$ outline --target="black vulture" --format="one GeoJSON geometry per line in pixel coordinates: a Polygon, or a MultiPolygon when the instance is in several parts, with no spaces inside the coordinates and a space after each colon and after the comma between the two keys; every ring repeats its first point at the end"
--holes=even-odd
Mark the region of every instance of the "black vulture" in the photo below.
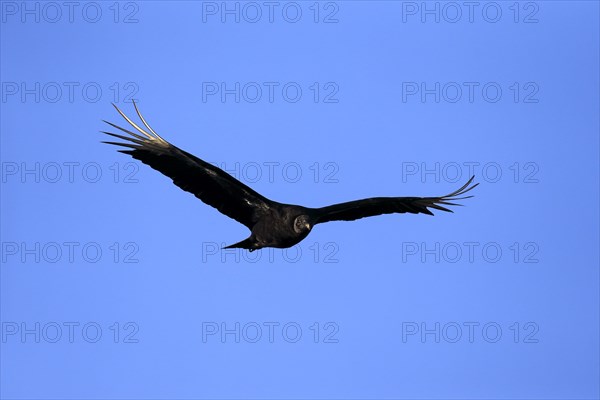
{"type": "Polygon", "coordinates": [[[118,151],[129,155],[172,179],[175,185],[191,193],[208,205],[249,228],[252,233],[249,238],[224,248],[242,248],[252,251],[266,247],[288,248],[302,241],[316,224],[332,221],[350,221],[383,214],[398,213],[426,214],[433,215],[429,208],[449,212],[453,212],[444,206],[458,206],[453,201],[469,198],[473,196],[463,196],[479,184],[472,184],[474,175],[459,189],[449,194],[439,197],[376,197],[336,204],[320,208],[313,208],[281,203],[266,198],[219,168],[204,161],[166,141],[153,130],[142,116],[134,102],[136,112],[146,129],[142,128],[125,115],[117,106],[112,104],[120,114],[137,132],[123,128],[108,121],[103,121],[130,136],[101,131],[106,134],[129,142],[102,142],[127,148],[118,151]]]}

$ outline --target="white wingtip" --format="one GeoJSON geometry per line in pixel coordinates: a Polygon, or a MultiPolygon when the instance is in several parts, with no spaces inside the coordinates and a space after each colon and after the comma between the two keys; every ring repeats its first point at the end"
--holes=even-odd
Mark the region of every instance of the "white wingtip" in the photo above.
{"type": "MultiPolygon", "coordinates": [[[[125,120],[138,131],[147,137],[148,139],[153,140],[158,140],[164,142],[166,141],[163,139],[158,135],[150,128],[150,129],[154,135],[151,134],[146,131],[140,127],[128,117],[114,104],[113,105],[114,107],[125,120]]],[[[141,117],[141,115],[137,109],[137,107],[133,101],[133,103],[137,113],[141,117]]],[[[149,126],[145,122],[143,118],[141,118],[141,119],[145,126],[149,128],[149,126]]]]}
{"type": "Polygon", "coordinates": [[[139,111],[135,102],[135,101],[132,100],[135,110],[140,119],[147,129],[160,140],[164,142],[166,142],[164,139],[153,130],[142,115],[140,111],[139,111]]]}

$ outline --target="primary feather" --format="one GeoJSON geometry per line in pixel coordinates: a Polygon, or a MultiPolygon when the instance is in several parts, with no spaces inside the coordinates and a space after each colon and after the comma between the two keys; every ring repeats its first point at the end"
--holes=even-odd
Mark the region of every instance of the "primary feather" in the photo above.
{"type": "Polygon", "coordinates": [[[184,190],[193,194],[202,201],[251,229],[257,221],[269,207],[270,201],[220,169],[180,149],[161,138],[145,121],[134,102],[134,107],[148,131],[144,130],[132,121],[116,106],[117,110],[129,124],[144,136],[139,135],[129,130],[112,123],[104,121],[110,125],[130,135],[129,137],[108,132],[103,133],[132,143],[106,141],[105,143],[129,148],[129,150],[118,150],[129,155],[172,179],[174,184],[184,190]]]}

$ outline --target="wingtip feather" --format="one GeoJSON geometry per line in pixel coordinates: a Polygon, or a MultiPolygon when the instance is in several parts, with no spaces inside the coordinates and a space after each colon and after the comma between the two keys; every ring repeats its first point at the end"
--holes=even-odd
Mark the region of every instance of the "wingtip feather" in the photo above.
{"type": "Polygon", "coordinates": [[[132,100],[134,108],[138,116],[147,129],[160,140],[164,142],[166,142],[163,138],[154,131],[147,122],[139,110],[135,102],[135,101],[132,100]]]}

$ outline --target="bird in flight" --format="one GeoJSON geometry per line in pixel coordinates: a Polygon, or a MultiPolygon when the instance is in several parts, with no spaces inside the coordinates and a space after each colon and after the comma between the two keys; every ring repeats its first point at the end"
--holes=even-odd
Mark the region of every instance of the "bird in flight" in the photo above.
{"type": "Polygon", "coordinates": [[[126,147],[118,151],[129,155],[172,179],[174,184],[183,190],[191,193],[205,203],[215,208],[220,212],[246,226],[252,232],[248,238],[224,248],[241,248],[252,251],[266,247],[287,248],[295,245],[305,238],[316,224],[334,221],[350,221],[383,214],[397,213],[426,214],[433,215],[429,208],[449,212],[453,211],[443,206],[460,206],[452,201],[473,197],[464,195],[479,184],[472,184],[474,176],[464,185],[456,191],[441,197],[378,197],[352,201],[319,208],[312,208],[276,202],[263,196],[222,170],[167,142],[152,129],[141,114],[134,101],[134,108],[145,130],[124,114],[117,106],[113,104],[117,111],[131,126],[138,133],[104,120],[104,122],[129,136],[103,131],[101,132],[128,142],[118,142],[106,141],[102,143],[126,147]]]}

